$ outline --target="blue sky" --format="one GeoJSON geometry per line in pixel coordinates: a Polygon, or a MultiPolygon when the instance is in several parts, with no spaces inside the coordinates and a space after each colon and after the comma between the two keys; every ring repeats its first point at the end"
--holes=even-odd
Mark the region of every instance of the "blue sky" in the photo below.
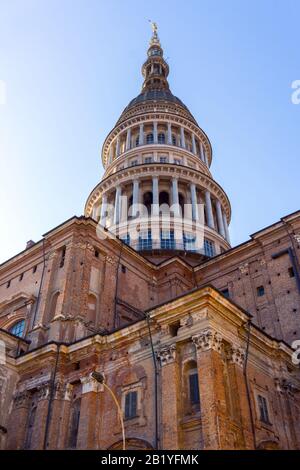
{"type": "Polygon", "coordinates": [[[106,136],[129,101],[140,92],[142,81],[140,69],[145,57],[151,32],[148,19],[158,22],[160,39],[170,66],[169,82],[173,93],[183,100],[211,140],[213,151],[212,174],[228,193],[232,206],[231,238],[233,246],[247,240],[249,235],[299,208],[299,139],[300,105],[291,104],[292,82],[300,78],[299,55],[299,30],[300,2],[296,0],[226,0],[147,1],[125,0],[0,0],[0,84],[5,84],[6,101],[0,100],[0,207],[1,211],[0,262],[23,250],[28,239],[39,240],[42,235],[73,215],[81,215],[89,192],[99,181],[103,172],[100,157],[101,146],[106,136]]]}

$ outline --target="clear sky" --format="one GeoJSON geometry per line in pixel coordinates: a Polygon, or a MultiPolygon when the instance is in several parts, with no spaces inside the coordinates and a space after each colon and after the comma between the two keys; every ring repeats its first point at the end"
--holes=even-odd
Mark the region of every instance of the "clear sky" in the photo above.
{"type": "Polygon", "coordinates": [[[140,92],[142,79],[140,71],[151,34],[148,18],[158,22],[160,39],[170,66],[169,80],[172,92],[186,104],[211,140],[213,151],[212,174],[228,193],[232,206],[231,235],[233,246],[247,240],[249,235],[299,208],[299,140],[300,106],[292,103],[292,82],[300,78],[299,30],[300,0],[104,0],[0,0],[0,206],[1,212],[0,263],[25,248],[26,241],[30,239],[37,241],[48,231],[74,215],[82,215],[87,196],[102,176],[100,152],[103,141],[128,102],[140,92]]]}

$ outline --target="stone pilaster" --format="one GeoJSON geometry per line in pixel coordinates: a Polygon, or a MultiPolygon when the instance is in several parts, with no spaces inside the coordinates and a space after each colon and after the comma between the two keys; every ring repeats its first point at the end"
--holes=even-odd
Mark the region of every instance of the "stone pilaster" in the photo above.
{"type": "Polygon", "coordinates": [[[157,353],[157,357],[161,367],[161,391],[162,395],[161,400],[161,449],[180,449],[179,417],[179,407],[180,387],[178,366],[176,360],[176,344],[172,344],[161,348],[157,353]]]}
{"type": "Polygon", "coordinates": [[[211,328],[207,328],[191,338],[195,345],[197,354],[197,362],[199,382],[200,406],[204,449],[216,449],[227,448],[223,437],[226,436],[226,395],[225,393],[223,363],[221,354],[223,349],[222,338],[220,334],[211,328]]]}

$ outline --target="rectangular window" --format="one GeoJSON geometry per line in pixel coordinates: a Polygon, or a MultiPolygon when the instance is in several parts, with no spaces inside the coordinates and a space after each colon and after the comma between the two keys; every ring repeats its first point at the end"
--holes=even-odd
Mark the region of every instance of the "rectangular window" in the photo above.
{"type": "Polygon", "coordinates": [[[145,157],[145,161],[144,159],[145,163],[146,164],[152,163],[152,157],[145,157]]]}
{"type": "Polygon", "coordinates": [[[209,257],[213,257],[215,253],[214,244],[212,241],[205,239],[204,240],[204,249],[205,255],[209,257]]]}
{"type": "Polygon", "coordinates": [[[130,162],[130,166],[134,166],[138,165],[138,161],[137,160],[133,160],[130,162]]]}
{"type": "Polygon", "coordinates": [[[137,416],[137,392],[135,391],[130,391],[132,392],[128,392],[125,397],[125,419],[129,419],[133,418],[137,416]]]}
{"type": "Polygon", "coordinates": [[[160,159],[160,163],[167,163],[167,157],[161,156],[160,159]]]}
{"type": "Polygon", "coordinates": [[[24,274],[22,272],[19,277],[19,281],[22,281],[23,277],[24,274]]]}
{"type": "Polygon", "coordinates": [[[258,287],[257,288],[257,296],[259,297],[264,295],[265,293],[264,286],[260,286],[258,287]]]}
{"type": "Polygon", "coordinates": [[[161,248],[169,250],[170,249],[175,249],[175,245],[174,232],[173,230],[170,231],[166,230],[162,230],[161,233],[161,248]]]}
{"type": "Polygon", "coordinates": [[[139,238],[139,250],[151,250],[152,248],[152,237],[151,230],[149,230],[145,232],[142,232],[139,238]]]}
{"type": "Polygon", "coordinates": [[[198,377],[198,373],[191,373],[189,376],[189,385],[190,397],[190,401],[192,405],[199,404],[200,400],[199,395],[199,388],[198,377]]]}
{"type": "Polygon", "coordinates": [[[179,165],[181,165],[181,160],[179,159],[174,159],[174,164],[179,165]]]}
{"type": "Polygon", "coordinates": [[[260,415],[260,420],[265,423],[270,424],[268,409],[267,402],[266,398],[260,395],[258,395],[258,403],[260,415]]]}
{"type": "Polygon", "coordinates": [[[196,251],[195,243],[196,241],[196,236],[192,234],[185,234],[185,233],[183,234],[184,250],[189,251],[196,251]]]}
{"type": "Polygon", "coordinates": [[[66,251],[66,247],[63,247],[61,251],[61,258],[59,267],[62,268],[64,266],[65,260],[66,251]]]}
{"type": "Polygon", "coordinates": [[[34,266],[32,272],[35,273],[36,273],[37,269],[37,266],[34,266]]]}

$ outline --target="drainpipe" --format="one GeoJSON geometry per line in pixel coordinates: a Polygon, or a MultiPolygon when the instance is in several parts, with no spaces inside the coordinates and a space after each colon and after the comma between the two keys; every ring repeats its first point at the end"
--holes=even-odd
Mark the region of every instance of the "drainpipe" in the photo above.
{"type": "Polygon", "coordinates": [[[158,450],[159,448],[159,444],[160,440],[159,436],[158,415],[158,371],[156,358],[154,350],[153,341],[150,324],[150,318],[148,314],[145,314],[146,319],[148,328],[150,341],[151,345],[152,356],[155,376],[154,377],[155,401],[155,449],[158,450]]]}
{"type": "Polygon", "coordinates": [[[247,323],[248,326],[247,337],[246,351],[244,364],[243,371],[246,389],[246,392],[249,410],[253,440],[254,444],[254,449],[256,449],[256,439],[255,426],[253,412],[251,404],[251,400],[249,383],[247,373],[247,369],[249,352],[250,336],[251,321],[250,319],[247,323]]]}

